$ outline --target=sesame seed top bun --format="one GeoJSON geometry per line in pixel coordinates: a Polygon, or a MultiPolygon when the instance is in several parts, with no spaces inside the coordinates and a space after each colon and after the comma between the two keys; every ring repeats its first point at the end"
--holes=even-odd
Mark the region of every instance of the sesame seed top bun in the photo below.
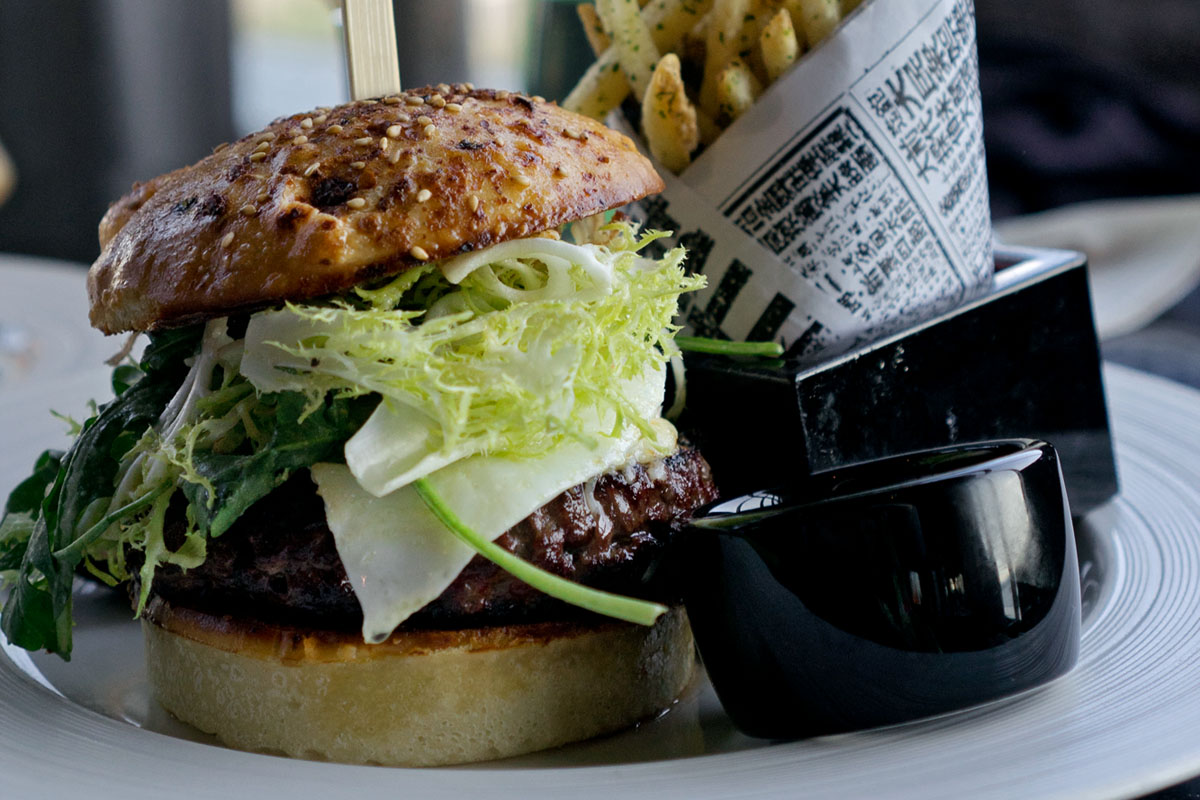
{"type": "Polygon", "coordinates": [[[521,94],[444,85],[293,115],[217,150],[196,164],[137,185],[110,208],[99,226],[101,254],[88,273],[91,324],[107,333],[172,327],[211,317],[340,292],[367,280],[400,272],[410,266],[526,236],[621,205],[663,189],[662,181],[628,139],[595,121],[521,94]]]}

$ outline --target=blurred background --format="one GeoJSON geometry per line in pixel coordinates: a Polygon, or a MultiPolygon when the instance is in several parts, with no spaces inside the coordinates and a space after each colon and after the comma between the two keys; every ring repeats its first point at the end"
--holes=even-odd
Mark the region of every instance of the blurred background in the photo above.
{"type": "MultiPolygon", "coordinates": [[[[1200,297],[1186,288],[1200,278],[1200,205],[1177,199],[1200,192],[1200,6],[1195,0],[976,0],[981,78],[993,213],[1001,237],[1016,242],[1085,248],[1096,265],[1117,260],[1153,297],[1104,332],[1108,357],[1143,364],[1200,387],[1200,357],[1180,358],[1179,352],[1200,353],[1200,297]],[[1164,206],[1085,206],[1086,215],[1027,216],[1073,204],[1137,197],[1174,198],[1164,206]],[[1150,246],[1170,239],[1171,248],[1150,246]]],[[[0,251],[89,263],[97,255],[96,224],[108,205],[134,182],[200,159],[216,144],[260,128],[278,115],[348,98],[336,1],[318,0],[0,0],[0,138],[18,177],[8,201],[0,207],[0,251]]],[[[562,98],[591,58],[572,3],[538,0],[393,0],[401,45],[401,72],[406,85],[464,80],[562,98]]]]}
{"type": "MultiPolygon", "coordinates": [[[[109,202],[129,189],[130,183],[199,159],[215,144],[260,128],[278,115],[347,99],[337,3],[321,0],[0,0],[0,135],[21,178],[8,204],[0,209],[0,250],[90,261],[96,254],[94,226],[109,202]]],[[[977,0],[980,63],[994,219],[1100,198],[1189,194],[1200,190],[1200,4],[1192,0],[1147,0],[1136,7],[1116,0],[977,0]]],[[[531,0],[393,0],[401,41],[401,70],[406,85],[462,80],[562,97],[592,58],[571,3],[531,0]]]]}

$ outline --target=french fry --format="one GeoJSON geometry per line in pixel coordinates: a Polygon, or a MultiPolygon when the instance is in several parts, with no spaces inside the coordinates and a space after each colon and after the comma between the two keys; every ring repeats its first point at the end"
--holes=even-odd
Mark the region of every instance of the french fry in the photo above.
{"type": "Polygon", "coordinates": [[[740,41],[739,58],[745,61],[762,84],[770,83],[761,52],[761,36],[766,26],[782,6],[782,0],[752,0],[750,11],[744,19],[742,29],[739,36],[740,41]]]}
{"type": "Polygon", "coordinates": [[[760,35],[760,48],[764,67],[767,74],[768,82],[773,82],[793,64],[800,54],[800,46],[788,10],[780,8],[770,19],[760,35]]]}
{"type": "Polygon", "coordinates": [[[750,8],[750,0],[715,0],[706,39],[706,59],[700,94],[700,105],[707,112],[715,116],[720,112],[720,102],[717,92],[718,81],[723,72],[741,49],[739,40],[745,18],[750,8]]]}
{"type": "Polygon", "coordinates": [[[660,51],[669,51],[675,49],[685,34],[689,31],[709,12],[713,5],[713,0],[651,0],[642,13],[647,27],[660,51]]]}
{"type": "Polygon", "coordinates": [[[668,53],[660,59],[653,72],[642,105],[642,126],[652,154],[665,167],[675,173],[681,172],[690,162],[692,151],[698,146],[700,138],[696,111],[686,94],[681,74],[680,60],[676,54],[668,53]]]}
{"type": "Polygon", "coordinates": [[[808,49],[814,47],[830,33],[841,20],[842,13],[840,0],[786,0],[785,4],[793,18],[793,23],[798,31],[803,31],[808,49]]]}
{"type": "Polygon", "coordinates": [[[692,65],[698,70],[702,70],[706,53],[706,39],[708,26],[711,18],[711,12],[701,17],[684,35],[677,46],[676,51],[680,56],[682,61],[687,64],[692,65]]]}
{"type": "MultiPolygon", "coordinates": [[[[615,48],[610,47],[598,60],[591,65],[577,84],[563,101],[563,107],[601,120],[610,111],[618,106],[629,93],[629,85],[620,68],[615,48]]],[[[713,0],[651,0],[641,14],[659,52],[675,49],[680,40],[713,5],[713,0]]]]}
{"type": "Polygon", "coordinates": [[[706,147],[711,144],[718,138],[722,131],[721,127],[716,123],[715,119],[701,108],[695,107],[700,139],[700,143],[706,147]]]}
{"type": "Polygon", "coordinates": [[[720,115],[731,120],[736,119],[750,107],[761,93],[762,86],[744,62],[734,59],[719,75],[716,88],[720,115]]]}
{"type": "Polygon", "coordinates": [[[594,54],[598,58],[610,47],[610,39],[604,31],[600,18],[596,11],[595,5],[591,3],[581,3],[576,6],[577,13],[584,30],[585,35],[594,54]]]}
{"type": "Polygon", "coordinates": [[[651,75],[660,57],[658,50],[642,17],[636,0],[598,0],[597,10],[612,40],[612,49],[616,50],[619,64],[636,96],[642,97],[650,83],[651,75]]]}

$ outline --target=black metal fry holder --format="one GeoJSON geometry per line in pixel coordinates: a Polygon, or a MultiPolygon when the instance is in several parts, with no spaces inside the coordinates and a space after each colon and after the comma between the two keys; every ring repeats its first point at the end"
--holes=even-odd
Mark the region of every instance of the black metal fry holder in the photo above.
{"type": "Polygon", "coordinates": [[[1073,515],[1081,516],[1115,495],[1118,487],[1084,255],[1070,251],[1006,248],[997,250],[997,276],[989,293],[963,306],[821,363],[686,354],[686,406],[678,426],[708,458],[722,496],[728,497],[773,485],[795,483],[808,475],[900,453],[989,439],[1028,437],[1047,440],[1058,450],[1073,515]]]}

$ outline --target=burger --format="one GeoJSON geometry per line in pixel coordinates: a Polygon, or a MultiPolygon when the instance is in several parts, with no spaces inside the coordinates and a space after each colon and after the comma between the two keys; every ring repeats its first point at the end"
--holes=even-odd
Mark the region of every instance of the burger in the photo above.
{"type": "Polygon", "coordinates": [[[16,645],[71,655],[71,582],[79,570],[128,589],[144,631],[151,692],[169,712],[235,747],[346,762],[429,766],[509,756],[614,731],[668,707],[689,679],[694,657],[689,628],[658,568],[671,537],[694,508],[716,498],[708,467],[661,416],[667,360],[677,354],[671,322],[679,295],[699,287],[678,249],[654,259],[642,249],[657,236],[607,212],[662,189],[662,181],[627,138],[538,98],[459,85],[430,87],[285,117],[187,167],[138,185],[110,208],[100,225],[101,254],[87,275],[92,324],[106,333],[149,334],[139,360],[128,347],[113,375],[115,397],[81,425],[69,452],[47,452],[9,499],[0,533],[0,565],[10,585],[2,629],[16,645]]]}

